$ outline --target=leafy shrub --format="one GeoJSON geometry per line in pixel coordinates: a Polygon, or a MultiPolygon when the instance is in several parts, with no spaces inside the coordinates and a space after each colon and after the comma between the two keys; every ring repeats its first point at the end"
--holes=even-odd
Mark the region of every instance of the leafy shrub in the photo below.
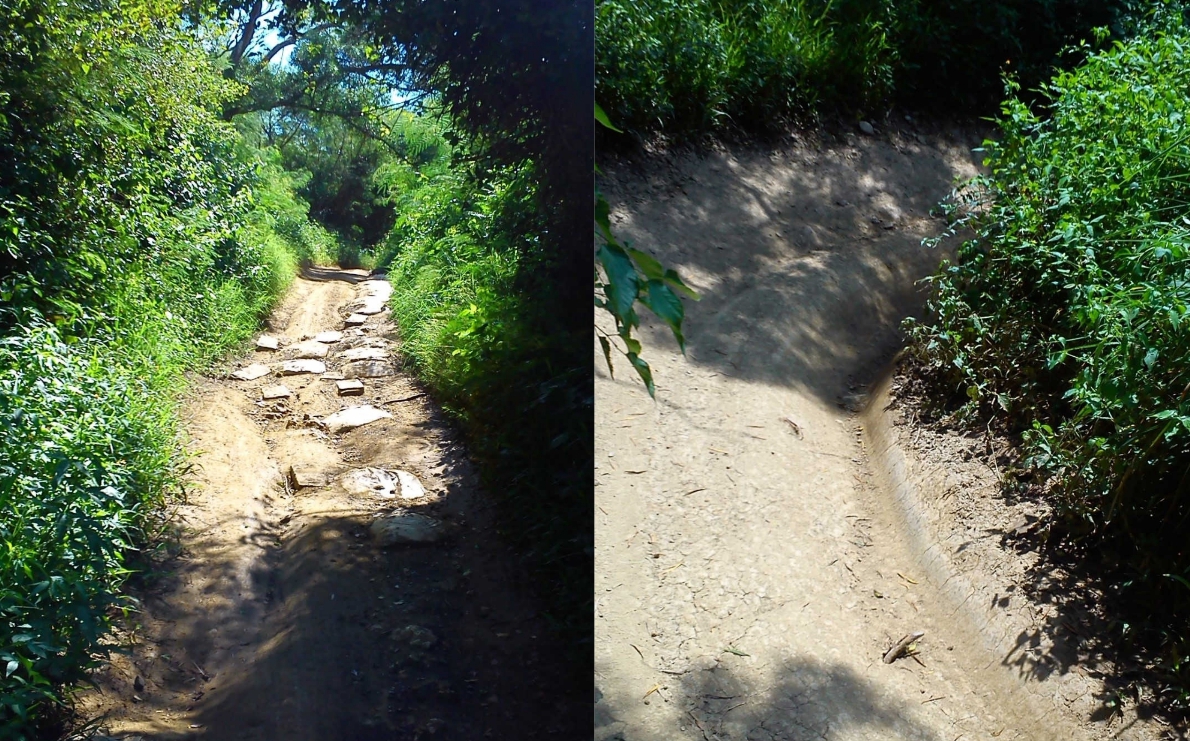
{"type": "Polygon", "coordinates": [[[985,143],[989,173],[974,184],[979,201],[960,221],[976,233],[935,276],[931,321],[911,326],[914,351],[943,390],[964,403],[960,413],[991,415],[1022,434],[1032,469],[1046,480],[1045,490],[1057,506],[1058,530],[1114,556],[1123,570],[1115,585],[1149,623],[1147,628],[1164,633],[1171,648],[1166,666],[1186,688],[1190,673],[1176,657],[1188,655],[1181,627],[1190,611],[1190,556],[1183,537],[1190,514],[1190,261],[1190,91],[1190,35],[1176,24],[1171,32],[1115,45],[1071,72],[1059,73],[1045,89],[1047,115],[1044,119],[1016,98],[1003,104],[1000,141],[985,143]]]}
{"type": "Polygon", "coordinates": [[[199,370],[246,341],[291,279],[298,260],[317,260],[334,250],[333,239],[309,222],[290,181],[220,118],[221,105],[237,91],[213,66],[197,39],[171,25],[178,8],[159,2],[0,0],[0,256],[0,482],[0,739],[31,739],[43,734],[47,708],[105,652],[104,636],[118,607],[131,553],[145,544],[154,511],[176,484],[182,462],[173,410],[184,370],[199,370]]]}

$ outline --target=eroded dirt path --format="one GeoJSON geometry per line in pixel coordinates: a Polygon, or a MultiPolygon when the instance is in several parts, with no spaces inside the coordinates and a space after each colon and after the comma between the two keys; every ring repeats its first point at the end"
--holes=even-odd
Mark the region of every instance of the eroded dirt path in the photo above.
{"type": "Polygon", "coordinates": [[[601,364],[596,370],[596,740],[600,741],[872,739],[1071,739],[1087,737],[1085,725],[1035,700],[928,578],[896,512],[874,478],[855,411],[900,342],[898,322],[919,309],[923,296],[915,281],[933,271],[942,255],[919,244],[943,225],[928,213],[957,179],[975,175],[977,136],[963,131],[919,133],[907,130],[828,143],[801,143],[776,151],[740,150],[641,163],[607,163],[603,182],[617,231],[678,269],[704,300],[688,306],[686,359],[660,326],[645,326],[646,354],[659,384],[654,405],[622,363],[613,381],[601,364]],[[925,630],[918,657],[884,664],[881,655],[902,636],[925,630]]]}
{"type": "Polygon", "coordinates": [[[279,339],[278,350],[259,350],[236,366],[266,365],[271,372],[254,380],[201,380],[187,406],[187,427],[197,458],[192,493],[177,515],[180,553],[142,594],[143,609],[122,637],[131,652],[97,675],[98,690],[86,693],[80,704],[108,735],[128,739],[444,739],[571,738],[586,729],[588,706],[559,693],[566,683],[559,651],[520,578],[514,559],[495,536],[491,507],[461,446],[430,399],[399,368],[398,343],[382,302],[389,286],[361,271],[312,269],[299,279],[271,321],[269,335],[279,339]],[[367,405],[391,415],[352,429],[336,430],[337,411],[367,405]],[[409,478],[352,486],[353,477],[366,468],[411,473],[426,489],[420,496],[409,478]],[[285,360],[324,352],[325,372],[278,375],[285,360]],[[362,380],[363,395],[340,396],[336,381],[344,377],[362,380]],[[277,384],[286,386],[291,396],[263,400],[277,384]],[[379,523],[404,525],[400,533],[379,523]]]}

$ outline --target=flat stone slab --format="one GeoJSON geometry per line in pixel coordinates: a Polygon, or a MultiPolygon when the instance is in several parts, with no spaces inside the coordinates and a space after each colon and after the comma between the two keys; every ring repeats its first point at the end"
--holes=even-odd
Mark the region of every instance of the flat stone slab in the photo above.
{"type": "Polygon", "coordinates": [[[336,371],[328,371],[320,376],[320,380],[325,381],[334,381],[343,380],[345,377],[343,373],[336,371]]]}
{"type": "Polygon", "coordinates": [[[416,476],[408,471],[400,470],[391,471],[370,467],[353,470],[340,477],[340,483],[347,492],[355,494],[367,494],[384,499],[395,499],[414,500],[423,498],[427,492],[416,476]]]}
{"type": "Polygon", "coordinates": [[[335,382],[339,396],[347,396],[362,395],[364,390],[364,383],[357,379],[346,379],[335,382]]]}
{"type": "Polygon", "coordinates": [[[393,414],[368,404],[344,409],[330,415],[324,421],[329,431],[335,433],[363,426],[385,418],[391,418],[393,414]]]}
{"type": "Polygon", "coordinates": [[[320,374],[326,372],[326,367],[324,363],[318,360],[312,359],[298,359],[286,361],[282,363],[280,371],[282,375],[294,375],[310,373],[315,373],[320,374]]]}
{"type": "Polygon", "coordinates": [[[333,330],[319,333],[314,338],[315,341],[322,343],[332,344],[341,341],[343,337],[343,332],[333,330]]]}
{"type": "Polygon", "coordinates": [[[391,366],[388,362],[377,360],[362,360],[347,363],[343,366],[342,371],[345,376],[349,378],[379,378],[393,375],[393,371],[391,366]]]}
{"type": "Polygon", "coordinates": [[[368,360],[385,360],[388,356],[387,351],[382,348],[370,347],[359,347],[349,349],[344,351],[339,354],[340,358],[347,361],[368,360]]]}
{"type": "Polygon", "coordinates": [[[254,380],[262,377],[268,375],[271,371],[268,366],[261,364],[252,364],[232,373],[231,377],[239,380],[248,381],[254,380]]]}
{"type": "Polygon", "coordinates": [[[352,326],[356,326],[364,324],[368,318],[366,315],[358,313],[354,313],[345,319],[345,325],[349,327],[352,326]]]}
{"type": "Polygon", "coordinates": [[[277,338],[266,335],[262,335],[257,338],[255,344],[257,349],[264,350],[268,350],[272,351],[277,350],[279,346],[279,342],[277,338]]]}
{"type": "Polygon", "coordinates": [[[326,344],[313,340],[297,343],[287,348],[286,351],[296,358],[301,359],[321,359],[327,356],[329,348],[326,344]]]}
{"type": "Polygon", "coordinates": [[[262,391],[262,399],[267,400],[286,398],[292,396],[292,391],[282,384],[266,387],[262,391]]]}
{"type": "Polygon", "coordinates": [[[385,302],[378,299],[369,298],[356,305],[355,312],[362,315],[375,315],[381,313],[385,307],[385,302]]]}
{"type": "Polygon", "coordinates": [[[428,516],[406,512],[398,512],[374,521],[370,528],[373,537],[381,547],[405,544],[430,543],[440,540],[445,533],[442,523],[428,516]]]}
{"type": "Polygon", "coordinates": [[[325,473],[312,469],[297,466],[291,466],[288,473],[289,482],[294,489],[324,487],[326,487],[328,482],[325,473]]]}

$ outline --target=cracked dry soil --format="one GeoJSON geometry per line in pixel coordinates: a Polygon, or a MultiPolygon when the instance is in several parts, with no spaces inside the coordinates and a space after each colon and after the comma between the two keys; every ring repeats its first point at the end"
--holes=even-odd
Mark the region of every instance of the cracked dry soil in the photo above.
{"type": "Polygon", "coordinates": [[[660,323],[643,327],[646,353],[659,387],[654,404],[623,362],[611,379],[596,349],[596,432],[595,741],[879,739],[1089,739],[1112,735],[1076,713],[1062,712],[1017,675],[931,580],[870,460],[859,411],[866,391],[900,347],[899,321],[920,310],[925,296],[918,280],[934,271],[943,253],[920,245],[944,225],[928,214],[956,182],[977,173],[978,131],[905,129],[794,142],[775,150],[739,148],[606,163],[600,186],[608,198],[616,231],[678,270],[703,299],[687,305],[685,359],[660,323]],[[902,636],[924,630],[916,656],[885,664],[881,658],[902,636]]]}
{"type": "Polygon", "coordinates": [[[376,294],[379,283],[363,271],[312,268],[304,272],[270,321],[270,334],[280,340],[278,350],[258,350],[238,365],[267,364],[274,372],[255,380],[198,379],[184,409],[195,468],[189,500],[177,510],[177,551],[141,589],[142,611],[131,616],[119,637],[126,650],[95,675],[96,687],[81,694],[77,709],[105,736],[126,739],[301,740],[572,738],[585,731],[588,706],[574,694],[561,651],[522,580],[518,564],[496,536],[493,509],[456,435],[434,403],[399,366],[396,331],[376,294]],[[387,544],[376,539],[372,523],[397,509],[438,522],[434,542],[387,544]],[[427,491],[415,499],[346,485],[344,474],[366,467],[414,474],[427,491]],[[342,338],[326,343],[325,374],[277,375],[282,361],[311,349],[310,339],[337,330],[342,338]],[[340,409],[368,403],[392,415],[340,433],[321,421],[340,409]],[[334,381],[369,362],[362,395],[340,397],[334,381]],[[370,304],[377,310],[360,326],[345,326],[345,319],[370,304]],[[264,389],[284,384],[293,395],[266,401],[264,389]]]}

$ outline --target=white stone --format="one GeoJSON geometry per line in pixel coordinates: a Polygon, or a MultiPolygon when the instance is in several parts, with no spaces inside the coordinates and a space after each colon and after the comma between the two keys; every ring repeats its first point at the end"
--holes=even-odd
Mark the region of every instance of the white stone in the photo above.
{"type": "Polygon", "coordinates": [[[356,326],[364,324],[367,320],[368,316],[358,313],[354,313],[345,320],[345,325],[350,326],[356,326]]]}
{"type": "Polygon", "coordinates": [[[395,499],[401,483],[396,474],[381,469],[368,467],[349,471],[340,478],[340,483],[347,492],[354,494],[369,494],[384,499],[395,499]]]}
{"type": "Polygon", "coordinates": [[[428,543],[438,541],[443,535],[443,528],[440,522],[430,517],[414,513],[399,512],[374,521],[370,529],[374,537],[381,546],[387,546],[412,543],[428,543]]]}
{"type": "Polygon", "coordinates": [[[296,358],[319,359],[327,357],[329,348],[326,344],[313,340],[310,340],[290,346],[286,351],[296,358]]]}
{"type": "Polygon", "coordinates": [[[262,391],[262,398],[265,400],[271,400],[281,398],[286,398],[292,396],[292,391],[282,384],[266,387],[262,391]]]}
{"type": "Polygon", "coordinates": [[[279,346],[279,343],[277,338],[266,335],[262,335],[256,339],[256,348],[264,350],[277,350],[279,346]]]}
{"type": "Polygon", "coordinates": [[[329,431],[335,433],[359,427],[383,419],[392,417],[391,413],[370,405],[362,405],[344,409],[329,416],[324,421],[329,431]]]}
{"type": "Polygon", "coordinates": [[[249,381],[257,379],[269,374],[271,372],[269,367],[262,364],[252,364],[232,373],[231,376],[239,380],[249,381]]]}
{"type": "Polygon", "coordinates": [[[392,368],[387,362],[374,360],[363,360],[351,362],[345,365],[342,370],[345,376],[349,378],[375,378],[386,377],[392,375],[392,368]]]}
{"type": "Polygon", "coordinates": [[[360,347],[346,350],[340,353],[339,357],[346,361],[369,360],[383,360],[387,358],[387,353],[383,348],[369,347],[360,347]]]}
{"type": "Polygon", "coordinates": [[[400,497],[407,500],[420,499],[426,495],[426,490],[417,477],[408,471],[398,470],[395,472],[400,482],[400,497]]]}
{"type": "Polygon", "coordinates": [[[339,396],[345,396],[362,395],[364,390],[364,386],[363,382],[357,379],[345,379],[336,382],[336,386],[339,396]]]}
{"type": "Polygon", "coordinates": [[[341,341],[343,337],[343,332],[333,330],[319,333],[314,338],[315,341],[322,343],[332,344],[341,341]]]}
{"type": "Polygon", "coordinates": [[[326,367],[324,363],[318,360],[310,359],[300,359],[296,360],[285,361],[281,366],[281,375],[295,375],[309,373],[316,373],[320,374],[326,372],[326,367]]]}

